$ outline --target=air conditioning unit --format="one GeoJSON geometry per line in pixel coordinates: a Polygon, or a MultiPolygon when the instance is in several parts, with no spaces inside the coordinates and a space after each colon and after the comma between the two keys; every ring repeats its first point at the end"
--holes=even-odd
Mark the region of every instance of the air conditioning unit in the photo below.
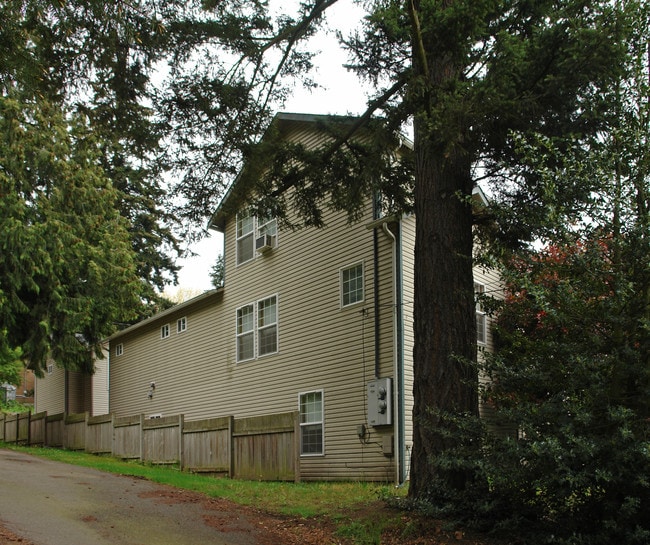
{"type": "Polygon", "coordinates": [[[258,253],[263,253],[273,248],[274,244],[274,236],[269,234],[265,234],[257,238],[255,242],[255,248],[258,253]]]}

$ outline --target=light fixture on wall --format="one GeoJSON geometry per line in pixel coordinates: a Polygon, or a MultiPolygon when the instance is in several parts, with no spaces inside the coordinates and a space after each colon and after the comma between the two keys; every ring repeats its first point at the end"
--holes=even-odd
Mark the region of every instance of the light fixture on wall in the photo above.
{"type": "Polygon", "coordinates": [[[156,387],[155,382],[151,382],[150,384],[150,388],[148,394],[148,398],[152,400],[153,396],[156,387]]]}

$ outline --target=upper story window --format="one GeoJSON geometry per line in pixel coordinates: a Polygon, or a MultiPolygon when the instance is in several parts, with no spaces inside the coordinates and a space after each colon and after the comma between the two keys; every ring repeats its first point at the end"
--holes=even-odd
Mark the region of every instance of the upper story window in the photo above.
{"type": "Polygon", "coordinates": [[[341,306],[344,307],[364,301],[364,277],[363,264],[359,263],[349,267],[341,269],[340,274],[341,300],[341,306]]]}
{"type": "Polygon", "coordinates": [[[237,363],[258,357],[278,352],[278,318],[277,295],[262,300],[245,305],[237,309],[236,328],[236,341],[237,363]]]}
{"type": "Polygon", "coordinates": [[[48,363],[47,366],[47,374],[53,374],[54,370],[54,365],[52,363],[48,363]]]}
{"type": "Polygon", "coordinates": [[[239,362],[248,360],[254,358],[255,337],[254,326],[254,304],[249,304],[237,309],[237,332],[236,336],[237,348],[237,361],[239,362]]]}
{"type": "Polygon", "coordinates": [[[257,317],[258,327],[258,355],[264,355],[277,352],[277,298],[274,296],[258,302],[258,313],[257,317]]]}
{"type": "Polygon", "coordinates": [[[124,344],[121,343],[117,344],[115,350],[115,354],[116,356],[120,356],[122,355],[124,351],[123,345],[124,344]]]}
{"type": "Polygon", "coordinates": [[[485,285],[474,281],[474,289],[476,300],[476,316],[477,338],[477,343],[484,346],[487,342],[487,317],[482,305],[481,298],[485,293],[485,285]]]}
{"type": "Polygon", "coordinates": [[[256,253],[264,251],[270,247],[276,245],[277,233],[277,220],[270,218],[257,218],[248,211],[243,211],[237,214],[236,227],[236,261],[237,265],[244,263],[251,260],[255,257],[256,253]],[[266,239],[266,234],[270,237],[266,239]],[[270,245],[266,243],[270,241],[270,245]]]}
{"type": "Polygon", "coordinates": [[[322,455],[324,452],[324,444],[323,391],[314,391],[299,394],[300,429],[301,434],[300,441],[300,451],[301,455],[322,455]]]}
{"type": "Polygon", "coordinates": [[[166,324],[161,327],[161,338],[166,338],[170,336],[170,328],[169,324],[166,324]]]}
{"type": "Polygon", "coordinates": [[[187,321],[186,317],[182,317],[177,320],[177,333],[180,333],[186,331],[187,327],[187,321]]]}

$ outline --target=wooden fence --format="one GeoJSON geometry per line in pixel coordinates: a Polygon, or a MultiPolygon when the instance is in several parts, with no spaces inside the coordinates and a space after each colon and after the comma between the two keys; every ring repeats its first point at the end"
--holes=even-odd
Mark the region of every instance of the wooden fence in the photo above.
{"type": "Polygon", "coordinates": [[[183,415],[146,419],[143,415],[120,417],[111,414],[91,417],[87,413],[49,415],[45,413],[0,414],[0,441],[37,446],[45,446],[84,451],[95,454],[107,454],[124,459],[133,459],[154,464],[174,464],[185,470],[242,479],[300,481],[299,428],[298,412],[244,418],[225,417],[186,422],[183,415]]]}

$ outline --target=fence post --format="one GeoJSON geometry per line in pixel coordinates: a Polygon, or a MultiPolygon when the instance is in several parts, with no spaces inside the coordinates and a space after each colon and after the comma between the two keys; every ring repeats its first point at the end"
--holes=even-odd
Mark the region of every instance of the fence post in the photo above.
{"type": "Polygon", "coordinates": [[[111,413],[111,456],[115,458],[115,413],[111,413]]]}
{"type": "Polygon", "coordinates": [[[179,457],[179,471],[183,471],[184,459],[184,436],[183,432],[184,428],[184,415],[180,413],[179,418],[179,443],[178,447],[179,457]]]}
{"type": "Polygon", "coordinates": [[[228,444],[227,448],[228,456],[228,474],[229,478],[234,478],[235,473],[235,469],[234,444],[233,436],[234,430],[234,416],[228,416],[228,444]]]}
{"type": "Polygon", "coordinates": [[[294,414],[294,435],[293,439],[294,443],[294,482],[297,483],[301,482],[300,453],[301,450],[300,445],[301,432],[300,427],[300,415],[297,410],[294,414]]]}
{"type": "Polygon", "coordinates": [[[140,415],[139,430],[140,428],[140,461],[143,462],[144,460],[144,415],[142,412],[140,415]]]}

